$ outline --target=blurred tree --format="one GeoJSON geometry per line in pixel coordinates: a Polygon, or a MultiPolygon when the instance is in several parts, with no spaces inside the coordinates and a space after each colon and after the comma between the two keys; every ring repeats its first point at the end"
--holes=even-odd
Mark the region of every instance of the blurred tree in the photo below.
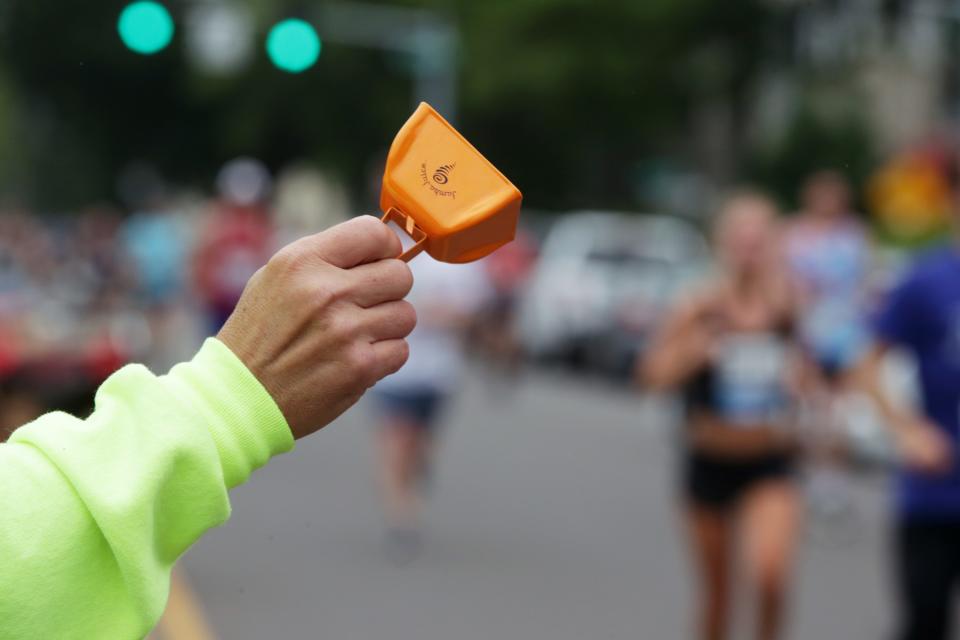
{"type": "Polygon", "coordinates": [[[257,3],[257,56],[244,72],[228,77],[203,76],[189,65],[181,46],[185,1],[167,2],[178,26],[172,45],[156,55],[142,56],[125,49],[116,32],[116,20],[126,1],[37,3],[32,0],[10,0],[0,27],[0,59],[6,62],[18,115],[16,127],[26,132],[24,148],[17,151],[25,171],[13,181],[0,181],[10,191],[43,208],[66,208],[114,194],[115,178],[124,166],[133,161],[152,163],[168,178],[208,189],[219,166],[234,156],[248,154],[262,158],[274,169],[292,160],[307,158],[336,168],[359,184],[371,155],[387,144],[411,102],[403,78],[389,70],[387,61],[372,53],[331,47],[324,51],[321,64],[297,77],[276,70],[263,55],[263,38],[274,21],[298,13],[292,2],[257,3]]]}
{"type": "MultiPolygon", "coordinates": [[[[15,181],[25,197],[45,207],[68,207],[113,193],[116,173],[130,161],[151,161],[168,177],[206,187],[219,164],[237,154],[262,157],[272,167],[304,157],[336,168],[358,192],[364,187],[371,159],[384,149],[412,106],[411,86],[404,61],[384,54],[326,45],[317,66],[296,77],[276,71],[262,53],[262,38],[273,22],[290,16],[310,17],[314,2],[248,0],[257,24],[257,53],[251,65],[235,76],[211,78],[190,67],[182,50],[183,16],[188,0],[167,0],[178,29],[171,46],[154,56],[139,56],[125,49],[116,34],[116,19],[126,1],[45,3],[32,0],[7,0],[0,26],[0,60],[5,61],[19,119],[16,125],[27,133],[22,157],[27,177],[15,181]]],[[[691,123],[699,104],[722,103],[732,115],[731,167],[740,164],[736,130],[745,115],[743,105],[769,42],[765,35],[771,12],[763,0],[483,0],[404,0],[393,3],[447,12],[461,29],[461,127],[525,191],[527,202],[536,207],[630,206],[635,189],[630,185],[638,164],[666,154],[695,166],[702,159],[691,123]]]]}
{"type": "Polygon", "coordinates": [[[631,206],[634,189],[630,182],[639,162],[670,154],[697,166],[697,141],[690,138],[691,122],[697,105],[707,100],[729,103],[736,114],[761,61],[767,12],[759,1],[735,0],[719,3],[708,0],[553,0],[501,0],[484,2],[458,2],[464,34],[464,95],[463,120],[478,144],[524,189],[528,201],[544,207],[631,206]]]}
{"type": "MultiPolygon", "coordinates": [[[[869,130],[862,117],[852,110],[842,110],[836,113],[825,114],[810,104],[802,104],[796,110],[789,125],[781,138],[751,151],[745,162],[744,177],[769,189],[785,206],[794,211],[799,204],[799,187],[813,171],[828,169],[840,171],[853,182],[857,196],[862,195],[862,189],[875,163],[874,152],[869,130]]],[[[859,210],[864,211],[863,202],[858,202],[859,210]]]]}

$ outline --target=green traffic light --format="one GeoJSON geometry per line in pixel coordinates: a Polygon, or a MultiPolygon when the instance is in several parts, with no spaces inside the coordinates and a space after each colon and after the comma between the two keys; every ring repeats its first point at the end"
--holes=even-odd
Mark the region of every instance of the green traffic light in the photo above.
{"type": "Polygon", "coordinates": [[[269,32],[266,42],[266,49],[269,57],[275,66],[283,70],[292,73],[299,73],[311,67],[318,59],[321,49],[321,41],[314,28],[310,24],[300,19],[292,18],[277,23],[269,32]]]}
{"type": "Polygon", "coordinates": [[[169,44],[173,36],[174,30],[174,23],[168,10],[162,5],[151,0],[140,0],[126,6],[121,13],[118,22],[117,28],[122,41],[130,49],[140,54],[149,55],[159,52],[169,44]]]}

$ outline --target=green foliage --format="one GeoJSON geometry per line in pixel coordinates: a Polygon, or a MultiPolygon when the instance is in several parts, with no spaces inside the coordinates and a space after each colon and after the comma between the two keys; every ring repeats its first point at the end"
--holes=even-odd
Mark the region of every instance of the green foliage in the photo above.
{"type": "MultiPolygon", "coordinates": [[[[182,22],[187,0],[166,1],[178,27],[172,45],[149,58],[126,51],[116,34],[116,19],[127,0],[51,3],[28,0],[7,0],[0,33],[0,59],[6,63],[18,119],[15,126],[29,132],[23,159],[25,176],[15,184],[30,201],[45,207],[67,207],[113,195],[116,172],[131,160],[150,160],[172,179],[206,187],[222,161],[239,154],[258,155],[274,168],[296,159],[308,158],[336,168],[360,193],[366,185],[371,159],[381,154],[412,107],[411,81],[403,61],[386,54],[326,43],[317,65],[296,77],[276,71],[263,54],[262,41],[273,22],[291,16],[305,17],[312,5],[289,1],[248,0],[257,21],[257,55],[251,65],[233,78],[207,78],[191,67],[184,54],[182,22]]],[[[524,190],[528,202],[539,207],[626,206],[632,203],[632,176],[638,161],[677,154],[688,128],[691,108],[706,98],[720,96],[735,102],[748,90],[762,56],[768,13],[762,0],[406,0],[395,4],[433,9],[448,15],[461,30],[460,68],[461,128],[524,190]]]]}
{"type": "Polygon", "coordinates": [[[754,2],[738,1],[719,3],[706,0],[647,0],[642,2],[573,0],[463,3],[461,24],[464,28],[464,119],[475,140],[524,189],[529,201],[552,207],[595,206],[628,206],[631,202],[633,169],[638,161],[676,151],[678,139],[683,140],[691,108],[699,100],[718,94],[732,97],[744,91],[755,70],[765,13],[754,2]]]}
{"type": "Polygon", "coordinates": [[[855,193],[860,194],[875,160],[869,130],[862,117],[852,112],[843,112],[829,117],[820,113],[809,104],[804,104],[797,110],[790,125],[782,139],[756,152],[748,159],[745,173],[748,179],[768,189],[793,211],[798,205],[798,186],[814,171],[828,169],[840,171],[850,179],[855,187],[855,193]]]}

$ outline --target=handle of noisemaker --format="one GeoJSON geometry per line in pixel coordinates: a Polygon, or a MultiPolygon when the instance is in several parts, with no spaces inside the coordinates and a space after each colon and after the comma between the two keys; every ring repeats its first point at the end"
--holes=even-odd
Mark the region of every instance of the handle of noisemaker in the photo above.
{"type": "Polygon", "coordinates": [[[395,208],[390,207],[380,220],[385,224],[392,222],[396,223],[411,238],[416,243],[398,256],[401,261],[408,262],[418,255],[426,248],[427,236],[425,232],[417,226],[413,218],[407,215],[395,208]]]}

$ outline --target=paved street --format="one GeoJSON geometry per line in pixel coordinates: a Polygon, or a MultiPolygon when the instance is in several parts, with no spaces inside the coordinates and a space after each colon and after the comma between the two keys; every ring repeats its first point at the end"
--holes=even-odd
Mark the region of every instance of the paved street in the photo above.
{"type": "MultiPolygon", "coordinates": [[[[476,373],[451,411],[429,512],[425,554],[411,566],[395,567],[384,559],[381,548],[382,529],[374,483],[371,413],[363,405],[254,476],[251,483],[233,492],[234,518],[188,552],[183,565],[217,635],[230,640],[323,638],[333,640],[668,640],[689,638],[690,585],[673,495],[669,418],[662,405],[577,379],[536,373],[517,385],[492,386],[476,373]]],[[[795,640],[863,640],[883,638],[889,613],[885,578],[882,482],[858,482],[854,492],[860,519],[816,533],[811,526],[801,557],[791,638],[795,640]]]]}

